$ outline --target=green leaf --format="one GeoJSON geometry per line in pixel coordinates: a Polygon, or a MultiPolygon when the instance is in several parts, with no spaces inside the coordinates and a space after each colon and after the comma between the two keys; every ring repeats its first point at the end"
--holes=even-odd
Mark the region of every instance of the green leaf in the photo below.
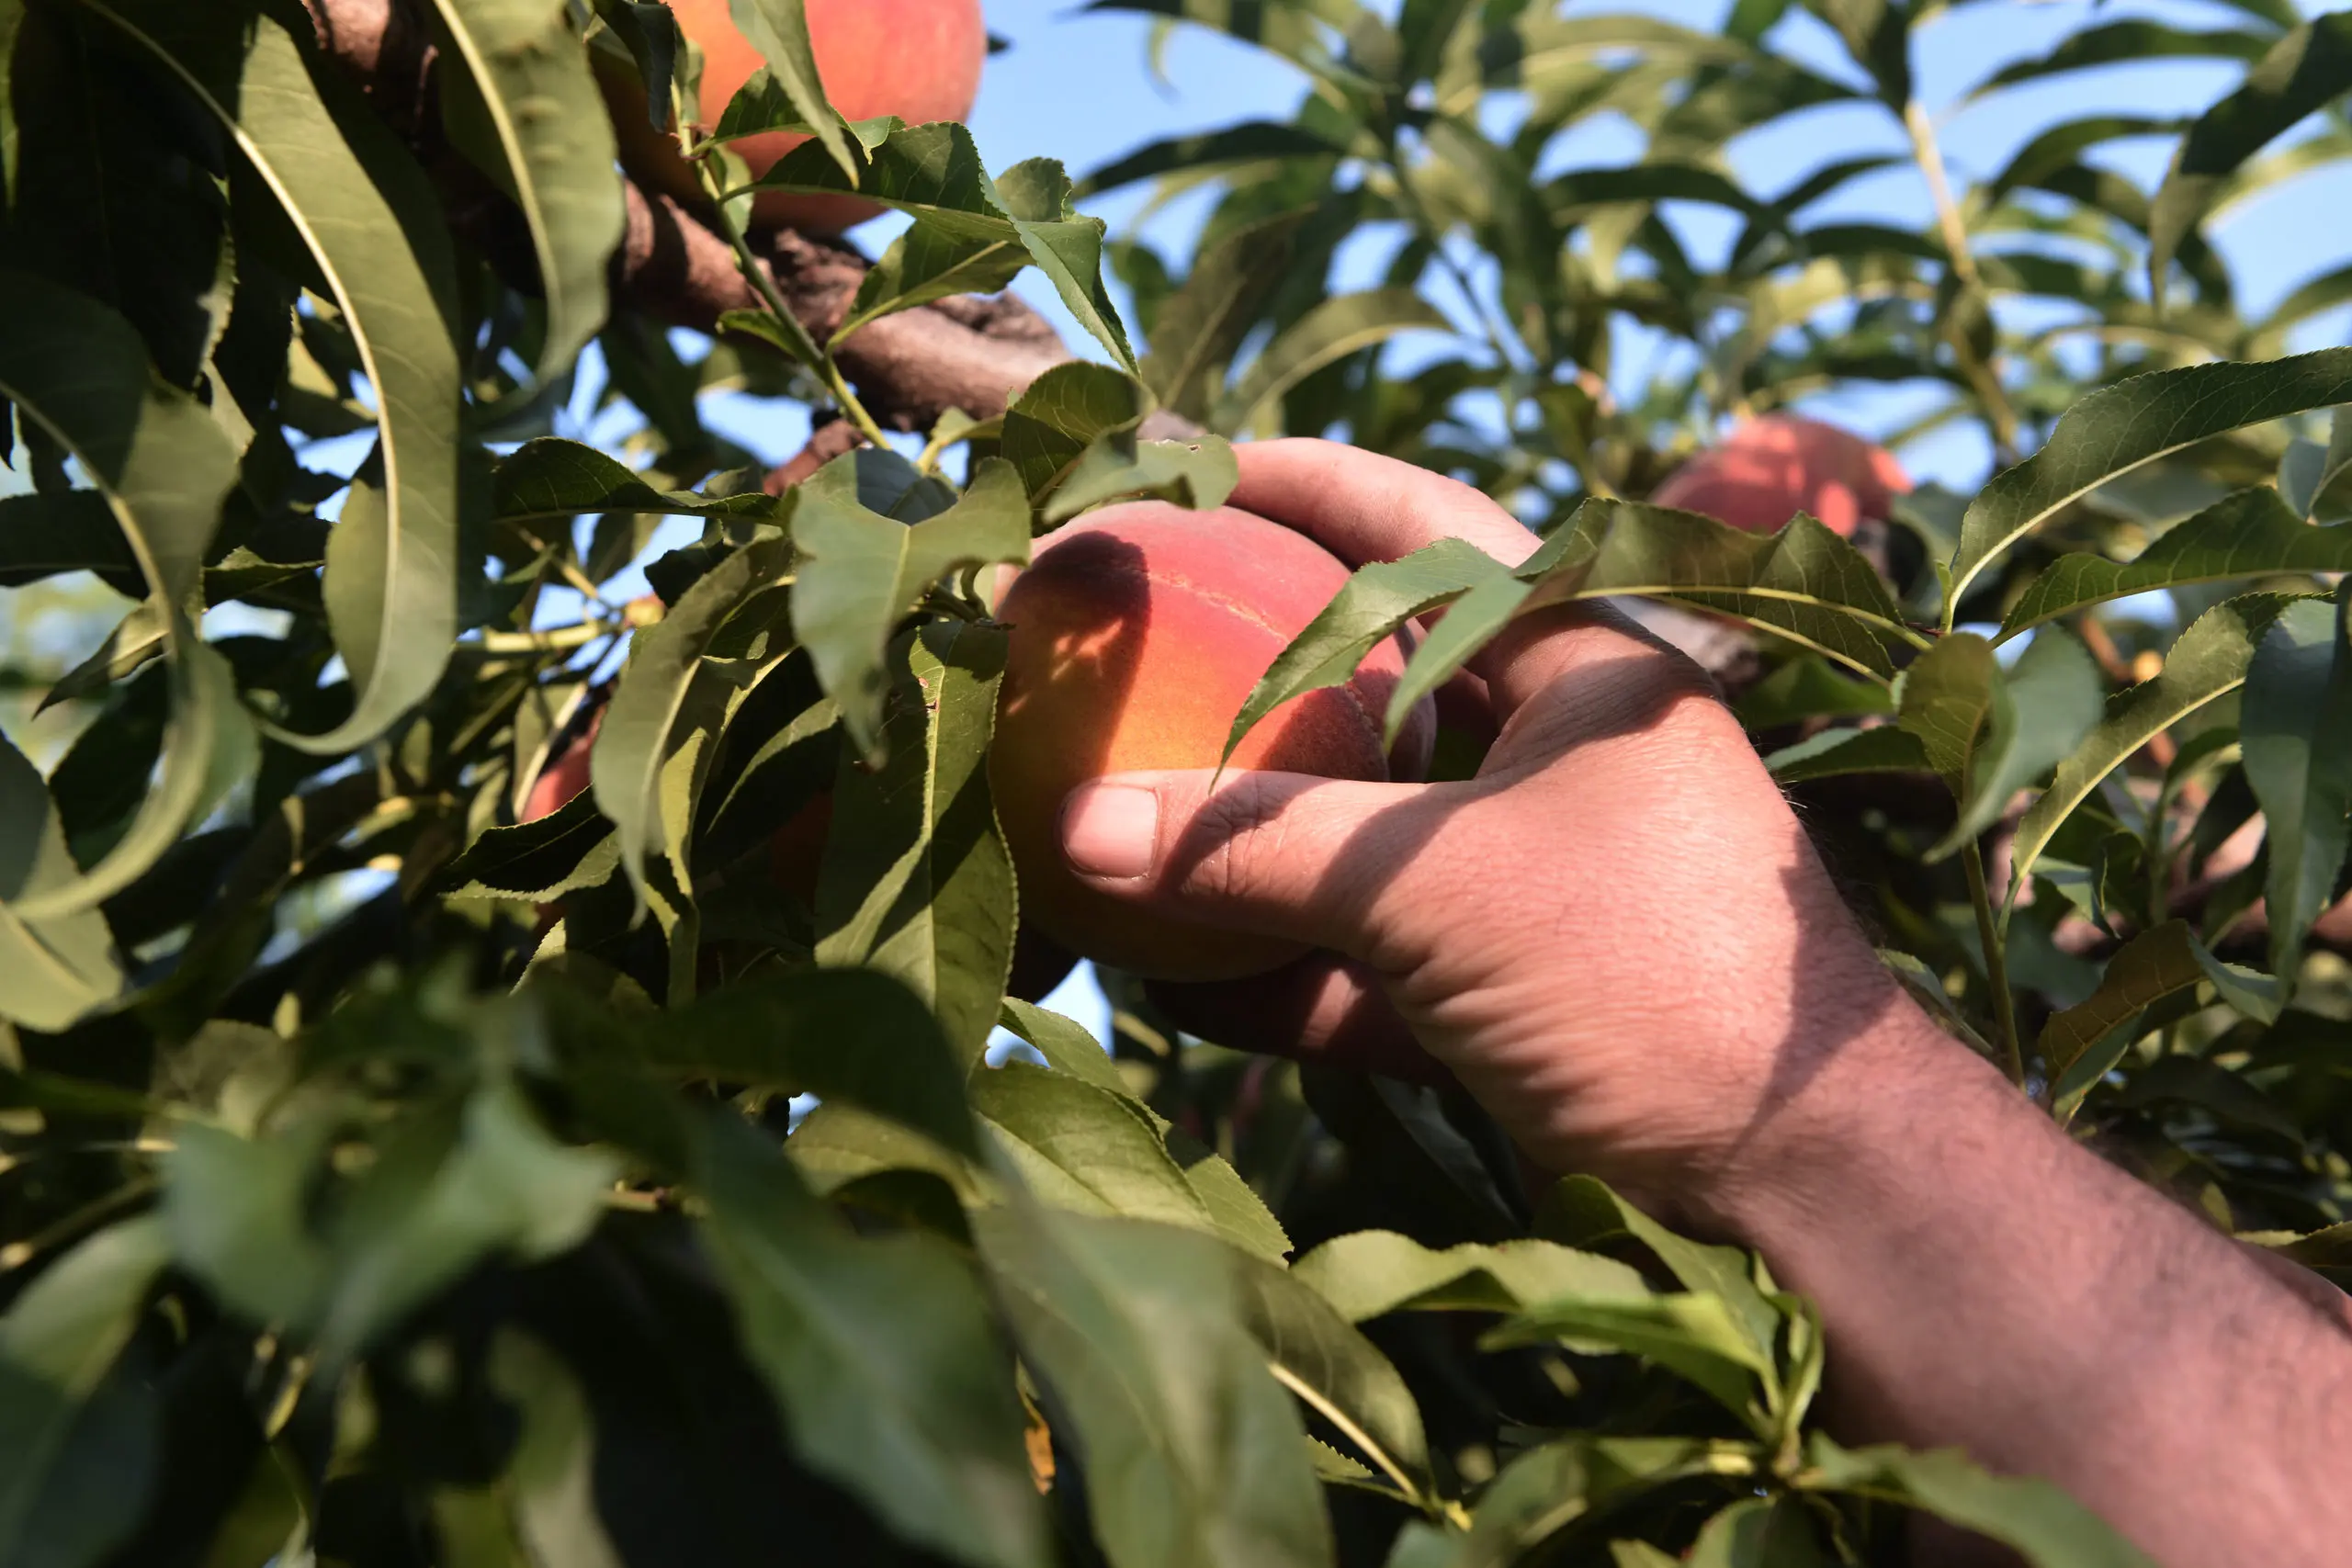
{"type": "Polygon", "coordinates": [[[1283,331],[1254,359],[1237,385],[1217,401],[1211,428],[1228,434],[1249,429],[1262,412],[1318,370],[1354,353],[1409,331],[1431,331],[1451,333],[1455,330],[1444,313],[1410,288],[1393,288],[1336,297],[1323,301],[1283,331]]]}
{"type": "Polygon", "coordinates": [[[1290,276],[1298,235],[1310,213],[1283,212],[1220,235],[1202,251],[1182,285],[1162,301],[1149,334],[1150,351],[1138,373],[1160,404],[1181,417],[1198,423],[1208,419],[1213,396],[1222,389],[1225,371],[1270,299],[1290,276]]]}
{"type": "Polygon", "coordinates": [[[803,0],[729,0],[730,19],[764,62],[771,78],[791,102],[801,123],[814,134],[814,142],[839,170],[852,190],[859,187],[862,161],[854,150],[847,122],[826,96],[808,31],[803,0]]]}
{"type": "Polygon", "coordinates": [[[1714,1515],[1702,1529],[1686,1560],[1690,1568],[1828,1568],[1833,1560],[1821,1550],[1812,1517],[1799,1499],[1785,1495],[1775,1498],[1750,1498],[1736,1502],[1714,1515]]]}
{"type": "Polygon", "coordinates": [[[2176,638],[2159,676],[2110,697],[2103,718],[2074,754],[2059,764],[2048,791],[2021,818],[2012,843],[2011,905],[2043,851],[2066,818],[2114,769],[2157,735],[2208,705],[2238,690],[2245,682],[2256,647],[2291,599],[2278,595],[2247,593],[2205,612],[2176,638]]]}
{"type": "Polygon", "coordinates": [[[1825,1490],[1857,1493],[1921,1510],[2016,1550],[2034,1568],[2152,1568],[2151,1562],[2091,1512],[2044,1480],[1990,1475],[1956,1450],[1915,1452],[1889,1445],[1848,1451],[1817,1433],[1806,1451],[1810,1468],[1799,1476],[1800,1483],[1825,1490]]]}
{"type": "Polygon", "coordinates": [[[2141,592],[2279,573],[2352,570],[2352,525],[2312,527],[2269,486],[2259,486],[2233,493],[2166,531],[2129,564],[2115,562],[2089,551],[2064,555],[2036,576],[2004,616],[2001,634],[2005,637],[2086,605],[2141,592]]]}
{"type": "Polygon", "coordinates": [[[981,463],[966,495],[949,512],[910,526],[838,500],[827,491],[804,497],[792,520],[792,536],[802,556],[792,600],[792,626],[814,660],[820,684],[841,705],[843,724],[868,761],[881,761],[883,697],[888,684],[884,660],[892,634],[929,586],[958,569],[1004,562],[1025,564],[1029,554],[1029,506],[1012,465],[991,458],[981,463]]]}
{"type": "Polygon", "coordinates": [[[1042,499],[1056,490],[1093,446],[1110,436],[1136,432],[1151,408],[1149,394],[1138,380],[1109,367],[1080,361],[1049,367],[1013,400],[1003,419],[1002,457],[1015,466],[1030,496],[1042,499]]]}
{"type": "Polygon", "coordinates": [[[1771,753],[1764,761],[1777,783],[1792,785],[1817,779],[1865,773],[1923,773],[1934,771],[1917,735],[1891,725],[1864,729],[1829,729],[1771,753]]]}
{"type": "Polygon", "coordinates": [[[1466,1532],[1411,1525],[1389,1562],[1389,1568],[1508,1568],[1540,1558],[1543,1543],[1568,1527],[1663,1486],[1695,1476],[1752,1477],[1758,1468],[1755,1456],[1742,1445],[1694,1438],[1572,1435],[1540,1444],[1514,1457],[1481,1495],[1466,1532]]]}
{"type": "Polygon", "coordinates": [[[971,1214],[982,1257],[1027,1365],[1044,1387],[1054,1431],[1078,1453],[1099,1543],[1111,1568],[1224,1568],[1239,1563],[1303,1568],[1331,1562],[1333,1546],[1297,1416],[1250,1332],[1239,1271],[1250,1265],[1212,1235],[1137,1222],[1089,1218],[1012,1203],[971,1214]]]}
{"type": "Polygon", "coordinates": [[[1890,680],[1894,670],[1883,640],[1891,636],[1916,641],[1881,576],[1852,545],[1802,512],[1774,535],[1750,534],[1700,514],[1621,502],[1589,498],[1519,571],[1521,580],[1535,582],[1538,604],[1619,594],[1669,598],[1736,616],[1815,649],[1861,674],[1890,680]]]}
{"type": "Polygon", "coordinates": [[[2223,181],[2263,146],[2352,87],[2352,15],[2335,13],[2316,17],[2280,37],[2237,89],[2209,108],[2187,132],[2152,206],[2148,273],[2153,298],[2160,310],[2165,302],[2171,261],[2182,240],[2204,217],[2223,181]]]}
{"type": "MultiPolygon", "coordinates": [[[[564,0],[435,0],[444,32],[471,79],[472,96],[490,121],[504,156],[508,186],[530,233],[547,310],[547,324],[536,375],[542,383],[560,376],[603,325],[606,310],[605,266],[622,236],[624,210],[613,128],[564,0]]],[[[441,90],[451,94],[457,84],[445,74],[441,90]]]]}
{"type": "MultiPolygon", "coordinates": [[[[1306,692],[1345,684],[1372,649],[1416,617],[1450,604],[1481,584],[1500,581],[1518,587],[1508,568],[1466,541],[1444,537],[1394,561],[1371,563],[1356,570],[1331,601],[1280,654],[1253,688],[1231,727],[1223,756],[1228,760],[1250,729],[1276,707],[1306,692]]],[[[1387,725],[1391,740],[1400,719],[1393,704],[1387,725]]]]}
{"type": "Polygon", "coordinates": [[[114,939],[105,916],[95,908],[29,920],[18,909],[33,897],[73,884],[78,874],[59,817],[40,773],[4,735],[0,735],[0,1016],[38,1030],[57,1032],[116,1000],[124,988],[125,976],[114,953],[114,939]]]}
{"type": "Polygon", "coordinates": [[[2236,428],[2352,400],[2352,349],[2331,349],[2269,363],[2202,365],[2132,377],[2072,403],[2040,452],[1994,479],[1970,506],[1963,519],[1946,603],[1947,627],[1972,582],[2007,547],[2103,482],[2170,453],[2236,428]]]}
{"type": "Polygon", "coordinates": [[[1634,1296],[1557,1297],[1510,1317],[1481,1337],[1481,1348],[1506,1348],[1564,1339],[1588,1353],[1601,1348],[1640,1356],[1673,1371],[1710,1395],[1733,1414],[1760,1427],[1778,1399],[1777,1371],[1769,1355],[1752,1344],[1729,1303],[1713,1294],[1656,1294],[1645,1292],[1634,1296]]]}
{"type": "Polygon", "coordinates": [[[564,522],[583,513],[624,513],[779,522],[789,514],[789,502],[757,491],[715,499],[691,491],[657,490],[635,471],[593,446],[551,436],[530,440],[497,464],[492,476],[492,516],[502,524],[529,525],[564,522]]]}
{"type": "Polygon", "coordinates": [[[570,1568],[623,1568],[624,1561],[597,1516],[594,1480],[594,1430],[590,1408],[578,1382],[560,1359],[538,1341],[511,1328],[503,1328],[492,1344],[488,1365],[490,1385],[519,1412],[519,1436],[510,1462],[496,1489],[526,1562],[561,1563],[570,1568]]]}
{"type": "Polygon", "coordinates": [[[935,1011],[957,1062],[967,1066],[980,1056],[998,1017],[1012,963],[1016,900],[1014,875],[989,797],[986,764],[1006,653],[1006,636],[995,626],[933,621],[904,640],[906,672],[887,709],[885,761],[871,769],[844,749],[834,787],[834,812],[817,885],[818,959],[826,964],[868,964],[899,977],[935,1011]]]}
{"type": "Polygon", "coordinates": [[[608,1155],[560,1145],[548,1137],[512,1085],[477,1090],[458,1113],[423,1112],[378,1133],[379,1157],[332,1218],[315,1213],[320,1162],[334,1128],[319,1119],[249,1140],[220,1128],[187,1122],[164,1161],[164,1216],[177,1263],[204,1282],[230,1310],[258,1324],[286,1325],[329,1367],[340,1367],[485,1258],[503,1254],[533,1260],[569,1251],[594,1227],[619,1168],[608,1155]]]}
{"type": "Polygon", "coordinates": [[[814,1197],[769,1142],[739,1122],[714,1113],[699,1138],[699,1183],[710,1209],[702,1227],[735,1308],[747,1348],[782,1413],[792,1445],[803,1462],[849,1491],[904,1538],[959,1562],[996,1568],[1044,1568],[1055,1559],[1023,1454],[1012,1366],[994,1333],[978,1284],[950,1246],[918,1231],[869,1239],[854,1235],[814,1197]]]}
{"type": "MultiPolygon", "coordinates": [[[[638,630],[591,753],[591,781],[596,807],[616,825],[622,865],[642,902],[654,897],[646,871],[648,858],[667,852],[674,866],[684,866],[684,848],[677,835],[692,816],[681,800],[681,775],[708,764],[709,737],[701,718],[723,698],[713,689],[724,685],[726,674],[705,661],[715,642],[737,614],[754,615],[766,592],[786,576],[793,558],[788,545],[770,538],[753,544],[724,558],[684,593],[660,622],[638,630]]],[[[784,649],[771,646],[765,652],[780,659],[784,649]]],[[[689,880],[682,874],[674,879],[682,889],[689,880]]]]}
{"type": "MultiPolygon", "coordinates": [[[[1088,199],[1143,181],[1177,174],[1296,156],[1335,157],[1346,151],[1313,127],[1289,122],[1253,120],[1236,123],[1215,130],[1170,138],[1148,143],[1083,176],[1074,194],[1088,199]]],[[[1295,226],[1300,215],[1284,214],[1253,229],[1295,226]]],[[[1195,276],[1217,252],[1212,249],[1195,265],[1195,276]]],[[[1279,254],[1278,245],[1265,247],[1279,254]]]]}
{"type": "Polygon", "coordinates": [[[1139,1103],[1071,1076],[1012,1061],[997,1069],[974,1073],[970,1081],[971,1102],[1007,1163],[1042,1201],[1073,1212],[1152,1221],[1216,1235],[1217,1228],[1206,1207],[1167,1147],[1151,1114],[1139,1103]]]}
{"type": "Polygon", "coordinates": [[[1447,1310],[1511,1313],[1567,1296],[1629,1296],[1648,1293],[1638,1271],[1615,1259],[1533,1238],[1485,1245],[1467,1243],[1435,1251],[1394,1232],[1365,1230],[1334,1238],[1297,1259],[1291,1273],[1322,1295],[1349,1323],[1360,1323],[1397,1311],[1447,1310]]]}
{"type": "Polygon", "coordinates": [[[1210,509],[1222,505],[1238,481],[1238,466],[1230,444],[1216,435],[1204,435],[1192,441],[1139,441],[1128,431],[1114,431],[1098,437],[1080,454],[1039,511],[1045,523],[1055,525],[1094,507],[1119,501],[1158,499],[1190,509],[1210,509]]]}
{"type": "Polygon", "coordinates": [[[30,275],[0,272],[0,392],[29,423],[68,450],[102,491],[118,529],[139,560],[151,592],[143,614],[172,663],[172,709],[164,746],[164,775],[107,857],[84,875],[47,876],[38,888],[21,883],[9,897],[15,921],[38,923],[88,910],[133,884],[250,761],[252,740],[225,665],[201,644],[189,616],[201,611],[201,573],[224,498],[236,482],[236,451],[201,407],[159,382],[140,336],[128,321],[95,301],[30,275]]]}
{"type": "Polygon", "coordinates": [[[241,32],[231,15],[171,0],[85,0],[131,34],[220,121],[284,209],[330,286],[376,400],[385,489],[360,487],[329,538],[325,589],[331,627],[357,694],[348,716],[322,735],[271,728],[280,742],[320,756],[340,755],[376,737],[436,686],[458,637],[459,366],[443,307],[454,296],[453,267],[437,197],[386,126],[322,62],[324,82],[314,81],[303,44],[271,17],[256,16],[241,32]]]}
{"type": "Polygon", "coordinates": [[[2058,627],[2044,628],[2008,671],[1999,667],[1992,642],[1970,633],[1947,636],[1905,671],[1898,725],[1917,737],[1931,764],[1952,791],[1960,807],[1957,822],[1923,857],[1931,863],[1956,852],[1997,822],[2012,798],[2072,753],[2102,716],[2104,684],[2098,666],[2077,639],[2058,627]]]}
{"type": "Polygon", "coordinates": [[[859,329],[876,319],[955,296],[998,292],[1031,264],[1028,251],[1012,235],[973,234],[921,218],[893,242],[865,276],[848,311],[827,345],[835,351],[859,329]]]}
{"type": "Polygon", "coordinates": [[[1075,1021],[1013,997],[1005,997],[1000,1024],[1040,1053],[1054,1070],[1067,1073],[1114,1093],[1128,1093],[1115,1062],[1085,1027],[1075,1021]]]}
{"type": "Polygon", "coordinates": [[[0,499],[0,587],[17,588],[53,576],[85,570],[128,589],[143,575],[140,559],[116,520],[108,497],[99,491],[77,490],[49,494],[20,494],[0,499]]]}
{"type": "Polygon", "coordinates": [[[126,1391],[108,1396],[107,1375],[130,1341],[169,1254],[161,1223],[150,1215],[112,1225],[82,1241],[22,1291],[0,1322],[0,1557],[23,1568],[84,1568],[101,1560],[137,1529],[158,1442],[153,1431],[152,1394],[126,1391]]]}
{"type": "Polygon", "coordinates": [[[1408,1387],[1386,1357],[1313,1289],[1276,1263],[1238,1264],[1245,1321],[1264,1351],[1275,1379],[1335,1427],[1411,1503],[1429,1509],[1439,1495],[1420,1413],[1408,1387]]]}
{"type": "Polygon", "coordinates": [[[525,824],[490,828],[450,863],[443,874],[452,899],[505,898],[548,904],[571,891],[602,885],[620,869],[619,843],[610,823],[597,811],[591,792],[583,791],[555,812],[525,824]]]}
{"type": "Polygon", "coordinates": [[[1779,1339],[1783,1314],[1756,1284],[1759,1267],[1736,1247],[1694,1242],[1665,1228],[1595,1178],[1578,1176],[1563,1179],[1545,1197],[1536,1221],[1537,1233],[1577,1247],[1594,1247],[1629,1237],[1652,1253],[1688,1291],[1715,1295],[1730,1305],[1751,1348],[1768,1355],[1779,1339]]]}
{"type": "Polygon", "coordinates": [[[2248,669],[2239,713],[2245,774],[2264,811],[2268,855],[2265,892],[2272,972],[2290,986],[2300,968],[2301,948],[2313,922],[2329,907],[2352,840],[2352,648],[2346,619],[2352,590],[2339,586],[2335,604],[2314,599],[2288,604],[2264,635],[2248,669]]]}
{"type": "Polygon", "coordinates": [[[2272,40],[2263,33],[2243,28],[2189,29],[2136,18],[2087,28],[2071,35],[2047,54],[2010,64],[1984,79],[1968,94],[1972,99],[1999,88],[2066,73],[2160,58],[2234,59],[2251,63],[2262,58],[2272,40]]]}
{"type": "Polygon", "coordinates": [[[667,1076],[741,1085],[788,1095],[805,1093],[894,1121],[958,1155],[976,1156],[981,1145],[966,1100],[962,1065],[928,1007],[900,981],[871,969],[806,969],[743,981],[714,990],[684,1009],[654,1014],[633,1032],[632,1048],[644,1066],[667,1076]]]}
{"type": "Polygon", "coordinates": [[[2044,1026],[2038,1043],[2053,1082],[2060,1081],[2103,1038],[2165,998],[2201,984],[2212,984],[2220,997],[2248,1017],[2266,1023],[2275,1020],[2280,1004],[2279,987],[2271,978],[2216,960],[2186,920],[2171,919],[2136,934],[2110,957],[2098,990],[2086,1001],[2054,1013],[2044,1026]]]}

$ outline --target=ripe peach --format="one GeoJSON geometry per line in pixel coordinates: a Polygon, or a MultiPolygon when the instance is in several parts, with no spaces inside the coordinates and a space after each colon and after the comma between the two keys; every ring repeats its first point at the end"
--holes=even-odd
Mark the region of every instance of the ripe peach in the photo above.
{"type": "Polygon", "coordinates": [[[1653,504],[1703,513],[1749,532],[1774,532],[1798,511],[1807,511],[1840,536],[1850,536],[1863,518],[1886,518],[1895,496],[1909,491],[1913,483],[1889,452],[1836,425],[1793,414],[1777,413],[1741,422],[1721,445],[1700,454],[1672,473],[1649,498],[1653,504]]]}
{"type": "MultiPolygon", "coordinates": [[[[818,70],[830,100],[850,120],[896,115],[911,124],[965,118],[975,100],[988,49],[978,0],[806,0],[806,14],[818,70]]],[[[705,56],[697,107],[704,127],[716,126],[732,96],[765,62],[734,26],[728,0],[668,0],[685,36],[698,45],[705,56]]],[[[622,162],[638,178],[685,203],[700,202],[700,184],[676,153],[674,141],[650,128],[640,86],[607,76],[605,89],[620,137],[622,162]]],[[[753,226],[762,230],[786,227],[815,233],[835,233],[881,213],[882,207],[859,197],[771,193],[754,203],[753,226]]],[[[732,148],[757,178],[807,137],[779,132],[738,141],[732,148]]]]}
{"type": "MultiPolygon", "coordinates": [[[[1232,508],[1193,513],[1159,502],[1112,507],[1041,540],[1034,564],[1012,582],[995,613],[1012,628],[989,773],[997,810],[1019,874],[1023,920],[1071,950],[1149,977],[1196,980],[1235,977],[1273,968],[1300,953],[1295,946],[1168,919],[1122,904],[1080,885],[1066,867],[1058,845],[1058,818],[1068,794],[1089,778],[1124,770],[1215,767],[1234,717],[1261,675],[1348,580],[1348,569],[1300,533],[1232,508]]],[[[1403,668],[1406,648],[1395,638],[1378,647],[1350,683],[1298,696],[1271,713],[1245,739],[1231,765],[1360,780],[1392,777],[1392,759],[1382,751],[1382,716],[1403,668]]],[[[1393,776],[1418,777],[1426,765],[1435,718],[1425,702],[1395,750],[1393,776]]]]}

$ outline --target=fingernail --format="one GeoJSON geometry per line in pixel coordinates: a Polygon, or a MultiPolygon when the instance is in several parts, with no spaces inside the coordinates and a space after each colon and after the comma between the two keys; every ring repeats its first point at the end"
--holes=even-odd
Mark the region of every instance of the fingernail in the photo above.
{"type": "Polygon", "coordinates": [[[1060,826],[1065,857],[1080,874],[1116,879],[1136,879],[1149,872],[1156,839],[1159,806],[1154,791],[1125,785],[1091,785],[1075,792],[1065,804],[1060,826]]]}

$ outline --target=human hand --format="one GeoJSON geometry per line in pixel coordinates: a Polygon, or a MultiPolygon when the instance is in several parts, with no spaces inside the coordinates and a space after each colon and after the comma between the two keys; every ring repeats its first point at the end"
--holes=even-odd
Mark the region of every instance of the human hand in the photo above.
{"type": "MultiPolygon", "coordinates": [[[[1541,1167],[1590,1171],[1694,1224],[1736,1230],[1717,1200],[1756,1146],[1753,1133],[1844,1045],[1866,1036],[1941,1041],[1876,959],[1837,897],[1798,822],[1740,729],[1695,666],[1602,609],[1560,606],[1520,618],[1472,665],[1500,732],[1476,780],[1430,784],[1338,782],[1271,773],[1230,774],[1212,795],[1206,771],[1120,774],[1073,792],[1062,815],[1065,855],[1093,886],[1183,918],[1311,944],[1325,952],[1256,981],[1154,987],[1178,1020],[1226,1043],[1422,1076],[1430,1061],[1451,1071],[1541,1167]]],[[[1235,505],[1300,529],[1351,564],[1397,557],[1449,535],[1515,564],[1536,547],[1534,536],[1471,488],[1402,463],[1330,443],[1292,440],[1243,446],[1235,505]]]]}

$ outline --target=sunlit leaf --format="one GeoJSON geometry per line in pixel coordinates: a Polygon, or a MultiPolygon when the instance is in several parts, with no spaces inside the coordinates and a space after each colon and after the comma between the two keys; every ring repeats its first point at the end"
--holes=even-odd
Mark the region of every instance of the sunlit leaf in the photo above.
{"type": "Polygon", "coordinates": [[[2236,492],[2166,531],[2130,563],[2118,563],[2088,550],[2063,555],[2034,579],[2003,617],[2002,636],[2010,636],[2088,604],[2150,590],[2288,572],[2335,572],[2352,570],[2352,524],[2319,528],[2309,525],[2267,485],[2236,492]]]}
{"type": "Polygon", "coordinates": [[[2100,484],[2166,454],[2239,427],[2352,400],[2352,349],[2331,349],[2261,365],[2217,364],[2140,375],[2092,394],[2071,405],[2044,446],[2030,458],[1996,477],[1967,509],[1945,611],[1948,625],[1972,583],[2005,549],[2100,484]]]}

